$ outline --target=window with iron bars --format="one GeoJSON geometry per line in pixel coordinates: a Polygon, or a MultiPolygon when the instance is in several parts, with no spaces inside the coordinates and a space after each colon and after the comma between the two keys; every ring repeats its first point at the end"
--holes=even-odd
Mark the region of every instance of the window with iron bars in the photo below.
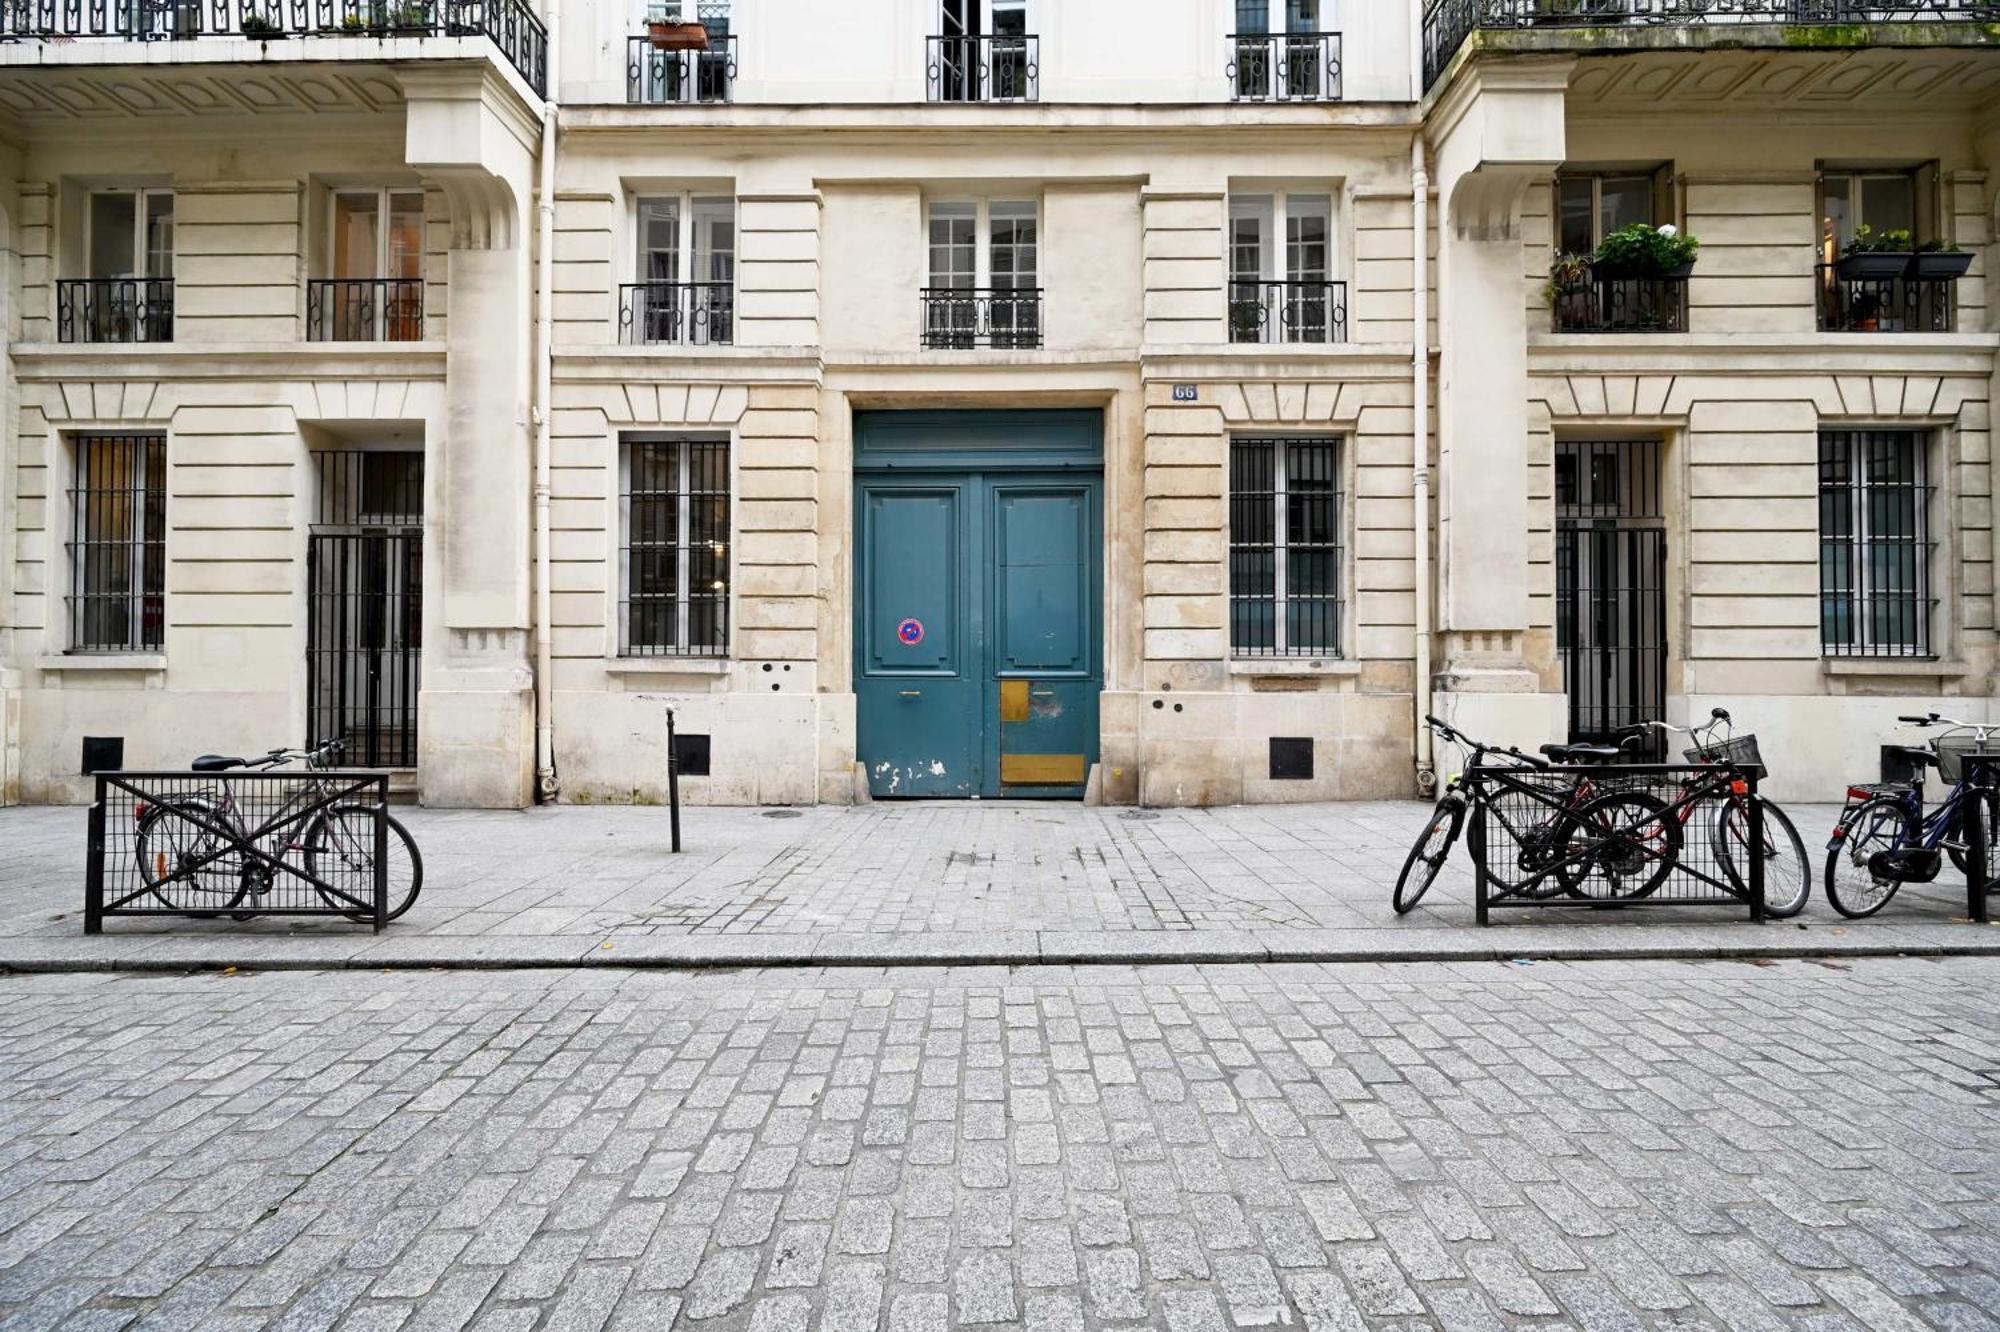
{"type": "Polygon", "coordinates": [[[726,439],[651,436],[625,437],[621,445],[620,656],[725,656],[728,650],[729,564],[729,459],[726,439]]]}
{"type": "Polygon", "coordinates": [[[1302,656],[1337,657],[1341,655],[1344,608],[1343,498],[1340,468],[1340,438],[1260,437],[1230,441],[1230,647],[1237,657],[1302,656]]]}
{"type": "Polygon", "coordinates": [[[73,441],[73,485],[69,493],[71,514],[69,543],[68,651],[76,653],[159,651],[164,641],[164,562],[166,443],[163,435],[77,436],[73,441]]]}
{"type": "Polygon", "coordinates": [[[1934,656],[1929,626],[1935,601],[1931,591],[1930,488],[1927,482],[1927,436],[1919,431],[1856,430],[1822,432],[1819,451],[1821,638],[1823,656],[1928,658],[1934,656]]]}

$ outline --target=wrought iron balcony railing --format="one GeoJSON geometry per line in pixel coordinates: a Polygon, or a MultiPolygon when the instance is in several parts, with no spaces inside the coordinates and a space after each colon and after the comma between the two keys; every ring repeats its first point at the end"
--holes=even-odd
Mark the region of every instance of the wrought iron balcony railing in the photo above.
{"type": "Polygon", "coordinates": [[[923,346],[927,349],[960,349],[982,347],[997,349],[1033,349],[1042,346],[1043,314],[1042,310],[1043,288],[953,288],[925,287],[920,293],[923,306],[923,346]]]}
{"type": "Polygon", "coordinates": [[[1883,278],[1842,277],[1838,265],[1819,265],[1816,269],[1820,330],[1846,332],[1955,332],[1956,308],[1954,278],[1928,278],[1906,275],[1883,278]]]}
{"type": "Polygon", "coordinates": [[[1337,33],[1230,35],[1227,72],[1235,101],[1335,101],[1341,98],[1341,35],[1337,33]]]}
{"type": "Polygon", "coordinates": [[[933,36],[928,39],[927,77],[928,99],[934,102],[1033,102],[1038,100],[1039,37],[1035,35],[988,35],[968,36],[933,36]]]}
{"type": "Polygon", "coordinates": [[[423,279],[315,279],[307,284],[307,335],[309,341],[417,341],[423,338],[423,279]]]}
{"type": "Polygon", "coordinates": [[[733,345],[734,288],[731,282],[702,282],[684,283],[657,281],[622,285],[620,289],[619,342],[626,345],[733,345]]]}
{"type": "Polygon", "coordinates": [[[164,343],[173,341],[174,280],[166,278],[61,279],[57,284],[57,338],[60,343],[164,343]]]}
{"type": "Polygon", "coordinates": [[[333,36],[362,37],[488,36],[539,96],[546,92],[546,32],[528,0],[0,0],[0,40],[185,40],[203,37],[242,37],[262,41],[333,36]]]}
{"type": "Polygon", "coordinates": [[[1682,26],[1714,29],[1734,25],[1782,25],[1813,26],[1923,22],[1959,22],[1978,25],[2000,22],[2000,4],[1992,0],[1431,0],[1424,14],[1424,89],[1430,89],[1472,32],[1481,29],[1538,29],[1682,26]]]}
{"type": "Polygon", "coordinates": [[[1228,308],[1229,340],[1233,343],[1268,343],[1337,344],[1347,340],[1347,294],[1345,282],[1319,281],[1265,281],[1235,280],[1230,283],[1228,308]]]}
{"type": "Polygon", "coordinates": [[[659,49],[646,35],[628,39],[627,100],[629,104],[672,105],[731,102],[736,71],[736,36],[711,34],[707,51],[659,49]]]}
{"type": "Polygon", "coordinates": [[[1590,276],[1560,291],[1552,308],[1554,331],[1564,333],[1687,332],[1688,278],[1602,278],[1590,276]]]}

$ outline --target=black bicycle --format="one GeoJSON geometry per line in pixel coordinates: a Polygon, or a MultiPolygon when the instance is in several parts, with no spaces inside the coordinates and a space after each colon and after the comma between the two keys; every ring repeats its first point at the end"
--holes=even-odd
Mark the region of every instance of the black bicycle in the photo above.
{"type": "MultiPolygon", "coordinates": [[[[302,781],[265,825],[273,830],[253,839],[227,783],[138,808],[135,847],[141,875],[149,890],[167,909],[200,917],[228,914],[248,920],[279,875],[278,865],[295,855],[325,902],[352,920],[372,923],[373,913],[355,909],[351,900],[316,885],[371,880],[375,863],[375,808],[357,803],[332,803],[300,819],[286,816],[327,796],[333,787],[326,777],[302,781]],[[241,856],[232,846],[248,841],[271,859],[241,856]]],[[[396,819],[385,816],[388,834],[386,920],[397,920],[415,902],[422,884],[423,862],[411,834],[396,819]]],[[[301,761],[313,773],[330,766],[344,745],[335,740],[312,750],[273,750],[253,759],[204,754],[189,765],[194,772],[211,773],[235,769],[268,770],[301,761]]]]}
{"type": "Polygon", "coordinates": [[[1508,892],[1535,899],[1565,893],[1586,900],[1643,896],[1665,878],[1679,854],[1679,825],[1659,819],[1667,804],[1644,792],[1609,788],[1585,771],[1551,775],[1528,820],[1512,817],[1492,800],[1488,783],[1466,780],[1484,768],[1545,771],[1554,763],[1586,767],[1627,759],[1638,738],[1629,737],[1619,745],[1555,744],[1541,746],[1544,759],[1474,740],[1433,715],[1424,719],[1440,739],[1469,751],[1464,770],[1451,775],[1430,819],[1409,852],[1391,900],[1398,915],[1414,909],[1431,886],[1462,831],[1469,810],[1500,824],[1519,847],[1518,867],[1524,878],[1504,885],[1508,892]],[[1658,857],[1633,848],[1625,829],[1657,823],[1670,844],[1658,857]]]}

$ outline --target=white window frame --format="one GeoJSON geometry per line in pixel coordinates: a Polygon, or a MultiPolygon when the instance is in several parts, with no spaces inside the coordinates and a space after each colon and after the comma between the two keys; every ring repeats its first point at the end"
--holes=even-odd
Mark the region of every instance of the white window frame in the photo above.
{"type": "MultiPolygon", "coordinates": [[[[1291,265],[1290,220],[1323,212],[1326,225],[1326,263],[1323,277],[1311,280],[1335,284],[1342,283],[1339,192],[1330,184],[1303,187],[1231,188],[1225,206],[1226,322],[1232,318],[1234,287],[1240,281],[1289,284],[1302,281],[1291,265]],[[1239,275],[1236,269],[1235,223],[1239,220],[1238,206],[1268,201],[1269,231],[1260,239],[1257,277],[1239,275]]],[[[1239,345],[1334,345],[1337,341],[1331,321],[1323,339],[1286,339],[1282,320],[1274,316],[1262,321],[1256,342],[1245,341],[1239,345]]]]}
{"type": "MultiPolygon", "coordinates": [[[[69,483],[64,506],[68,525],[67,592],[63,605],[63,650],[66,654],[89,655],[165,652],[165,562],[166,508],[169,501],[171,464],[165,432],[136,432],[109,430],[68,432],[63,438],[69,483]],[[91,541],[87,515],[80,511],[87,471],[84,455],[86,448],[115,441],[128,445],[135,455],[131,465],[137,484],[126,489],[133,497],[130,531],[120,543],[127,550],[130,569],[126,596],[129,605],[127,637],[122,644],[77,642],[82,620],[76,607],[79,601],[117,594],[90,591],[89,560],[93,550],[113,543],[91,541]],[[147,644],[144,631],[146,552],[149,541],[146,494],[147,454],[156,442],[162,451],[163,475],[159,494],[161,510],[161,643],[147,644]]],[[[90,493],[104,493],[104,487],[97,487],[90,493]]]]}
{"type": "Polygon", "coordinates": [[[150,257],[147,246],[154,200],[163,197],[174,201],[174,190],[163,187],[112,187],[89,190],[84,211],[83,265],[86,277],[96,280],[172,281],[173,260],[177,256],[178,226],[177,200],[174,210],[174,242],[168,253],[168,273],[154,276],[147,271],[147,262],[150,257]],[[134,196],[133,267],[127,272],[108,274],[91,272],[95,258],[95,199],[108,196],[134,196]]]}
{"type": "MultiPolygon", "coordinates": [[[[1931,484],[1933,432],[1903,427],[1859,426],[1821,429],[1816,448],[1823,454],[1830,436],[1841,438],[1849,449],[1849,481],[1845,487],[1851,537],[1849,546],[1853,584],[1847,593],[1852,630],[1847,643],[1822,645],[1824,659],[1933,660],[1938,656],[1935,617],[1942,602],[1936,595],[1938,554],[1932,510],[1935,495],[1931,484]],[[1870,497],[1877,488],[1912,490],[1916,552],[1915,585],[1907,594],[1918,615],[1914,641],[1882,640],[1875,635],[1869,608],[1876,601],[1869,552],[1876,543],[1893,541],[1893,537],[1878,538],[1870,521],[1870,497]],[[1869,480],[1861,464],[1857,444],[1875,435],[1903,438],[1911,449],[1911,482],[1908,487],[1882,486],[1869,480]]],[[[1823,579],[1823,566],[1814,572],[1823,579]]],[[[1819,610],[1823,625],[1824,605],[1819,610]]]]}
{"type": "Polygon", "coordinates": [[[1266,11],[1266,28],[1263,34],[1247,34],[1242,31],[1238,17],[1237,0],[1228,0],[1229,6],[1228,16],[1232,32],[1238,35],[1263,35],[1274,36],[1297,35],[1314,35],[1332,30],[1326,26],[1329,19],[1332,0],[1319,0],[1316,19],[1313,26],[1295,29],[1291,27],[1290,0],[1263,0],[1266,11]]]}
{"type": "Polygon", "coordinates": [[[668,280],[681,284],[712,282],[716,279],[694,276],[697,255],[695,205],[726,204],[730,224],[729,285],[733,295],[738,271],[740,229],[735,194],[705,189],[646,189],[633,193],[631,206],[632,258],[633,281],[639,283],[657,281],[641,271],[647,251],[643,220],[647,203],[666,201],[674,203],[679,221],[676,249],[677,277],[668,280]]]}
{"type": "MultiPolygon", "coordinates": [[[[1235,641],[1234,585],[1225,588],[1225,596],[1231,607],[1227,631],[1231,660],[1292,659],[1322,657],[1328,660],[1345,660],[1348,655],[1353,549],[1348,527],[1351,502],[1349,479],[1350,435],[1338,434],[1320,436],[1276,433],[1233,436],[1227,442],[1231,450],[1240,444],[1262,444],[1272,456],[1272,493],[1266,497],[1273,507],[1273,646],[1267,650],[1242,646],[1235,641]],[[1289,529],[1289,443],[1304,441],[1322,444],[1332,448],[1334,477],[1335,589],[1334,649],[1319,647],[1296,649],[1289,644],[1290,590],[1288,585],[1289,529]]],[[[1225,534],[1225,561],[1227,566],[1236,544],[1233,529],[1225,534]]],[[[1225,474],[1225,505],[1234,509],[1234,493],[1225,474]]]]}
{"type": "MultiPolygon", "coordinates": [[[[993,15],[996,9],[1020,10],[1023,17],[1023,33],[1031,35],[1036,34],[1038,0],[966,0],[976,26],[976,35],[994,35],[993,15]]],[[[941,36],[958,34],[946,34],[945,17],[951,0],[935,0],[933,7],[934,31],[941,36]]]]}
{"type": "Polygon", "coordinates": [[[975,263],[973,290],[989,290],[993,288],[993,242],[992,213],[996,206],[1006,208],[1024,206],[1030,209],[1035,229],[1034,249],[1036,258],[1034,287],[1041,287],[1043,235],[1043,223],[1040,198],[954,196],[926,200],[924,213],[925,287],[939,287],[937,272],[931,267],[931,226],[936,209],[943,207],[973,207],[975,263]]]}
{"type": "Polygon", "coordinates": [[[413,280],[425,281],[427,264],[427,220],[422,187],[414,185],[389,185],[376,187],[338,187],[329,190],[326,207],[325,276],[332,280],[383,280],[393,277],[388,271],[390,265],[391,199],[397,195],[414,195],[419,203],[419,222],[418,271],[413,280]],[[374,197],[376,201],[377,230],[373,272],[369,274],[338,274],[336,254],[339,200],[343,197],[374,197]]]}

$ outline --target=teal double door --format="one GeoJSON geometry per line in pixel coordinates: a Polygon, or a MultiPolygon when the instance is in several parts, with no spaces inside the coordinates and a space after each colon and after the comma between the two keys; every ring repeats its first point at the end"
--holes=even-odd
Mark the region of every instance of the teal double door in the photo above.
{"type": "Polygon", "coordinates": [[[856,414],[856,750],[875,798],[1080,797],[1098,750],[1098,707],[1102,681],[1102,420],[1096,412],[885,412],[856,414]]]}

